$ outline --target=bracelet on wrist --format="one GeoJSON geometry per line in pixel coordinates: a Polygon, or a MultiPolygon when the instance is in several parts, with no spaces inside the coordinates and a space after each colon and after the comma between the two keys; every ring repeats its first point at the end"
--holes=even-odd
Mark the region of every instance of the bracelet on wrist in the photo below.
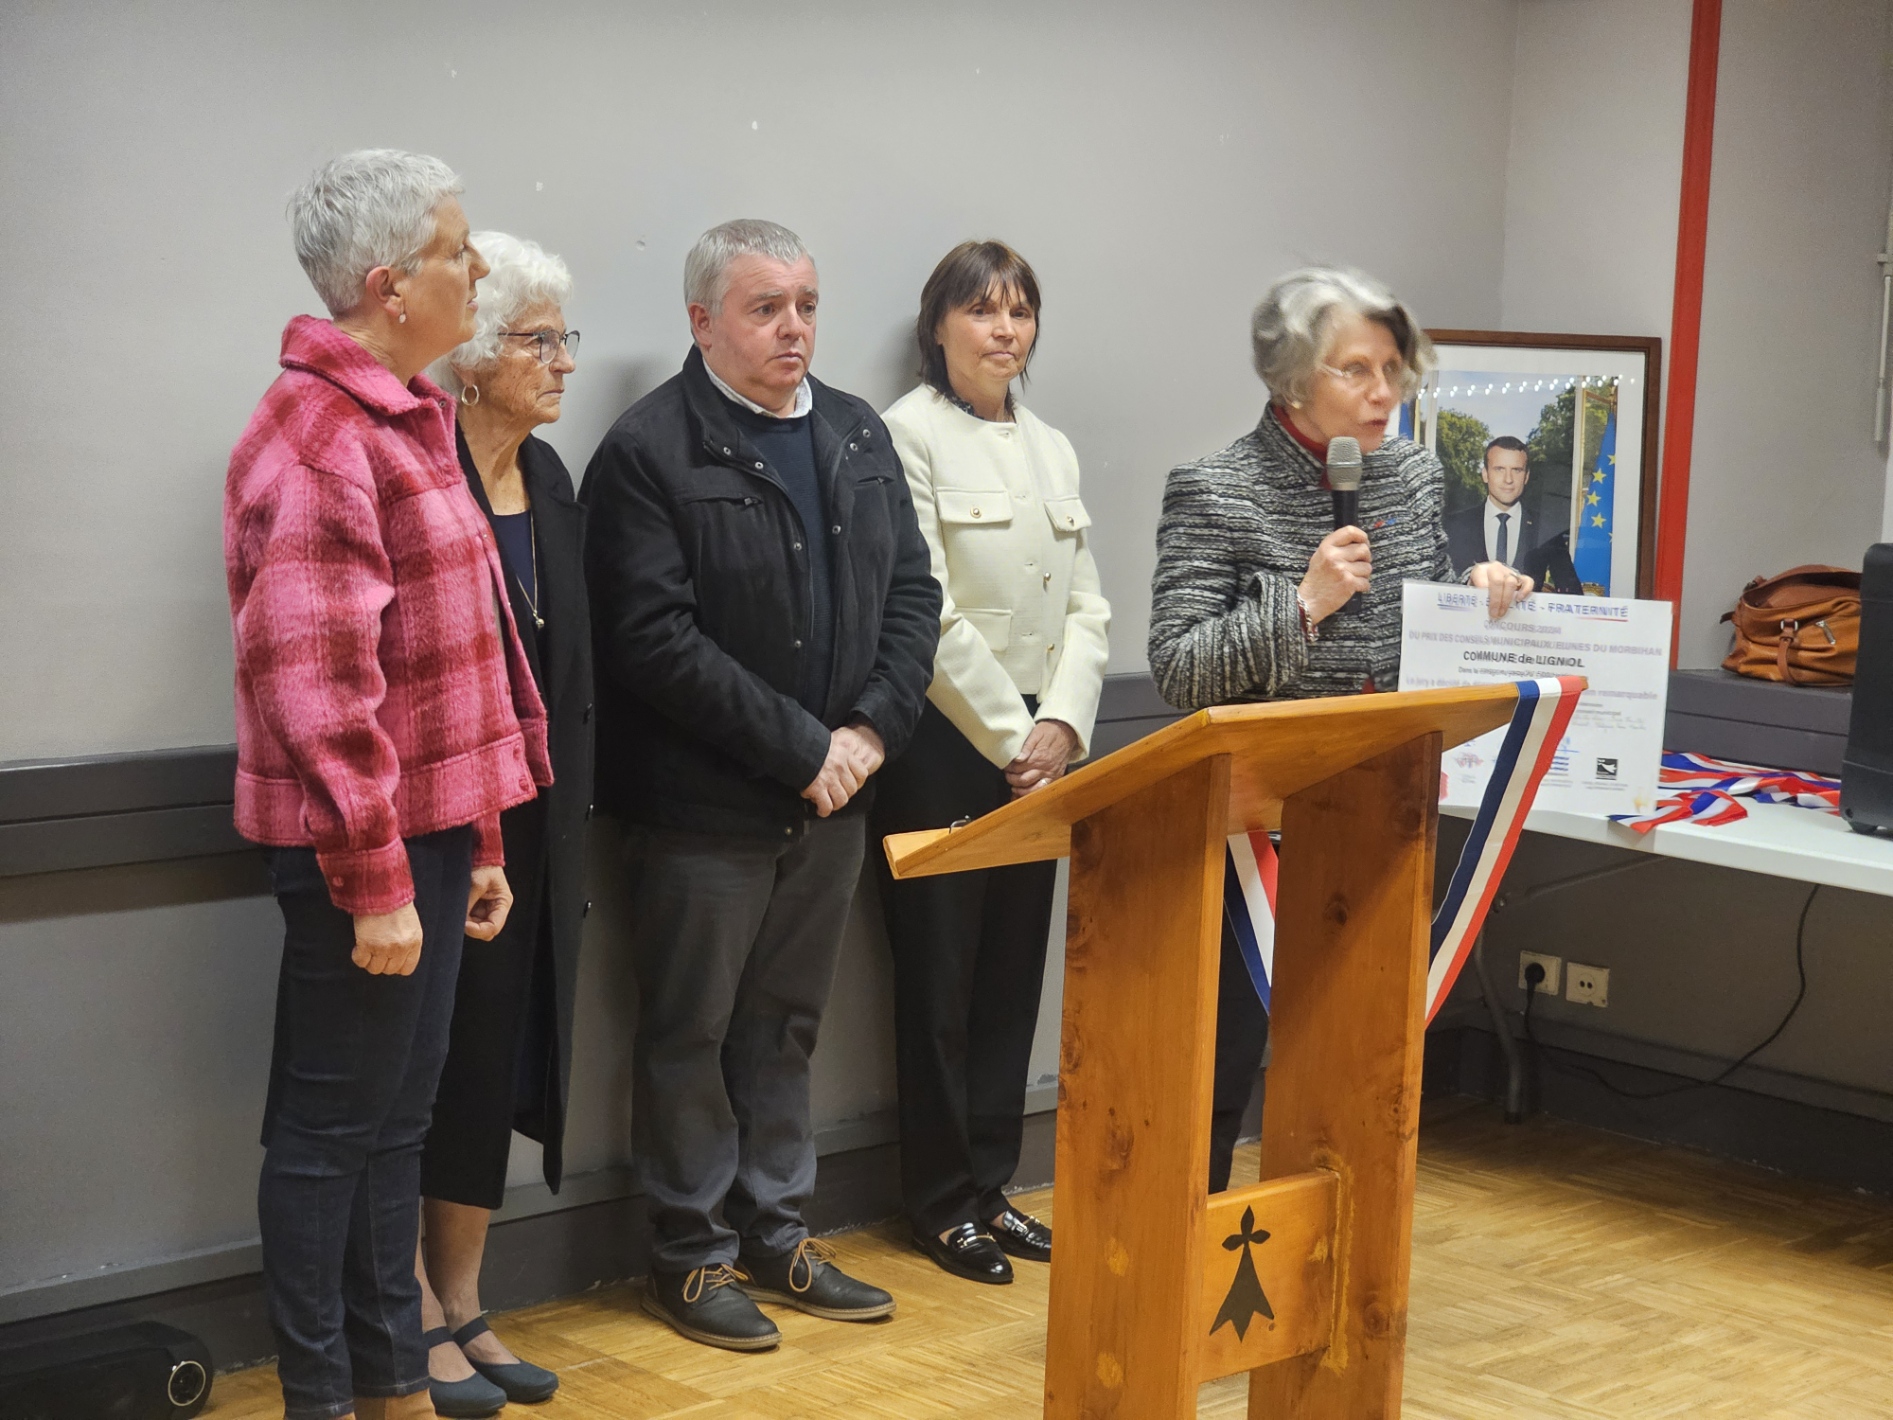
{"type": "Polygon", "coordinates": [[[1305,598],[1298,589],[1295,594],[1302,631],[1306,642],[1312,644],[1318,641],[1318,625],[1311,613],[1305,598]]]}

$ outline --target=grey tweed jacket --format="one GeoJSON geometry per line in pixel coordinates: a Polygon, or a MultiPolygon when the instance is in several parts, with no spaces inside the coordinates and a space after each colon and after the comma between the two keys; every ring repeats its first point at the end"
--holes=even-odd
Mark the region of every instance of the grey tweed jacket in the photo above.
{"type": "Polygon", "coordinates": [[[1322,463],[1284,429],[1270,408],[1254,431],[1215,454],[1181,465],[1168,476],[1158,531],[1148,658],[1163,699],[1186,712],[1217,704],[1357,693],[1370,675],[1378,689],[1395,688],[1400,662],[1402,583],[1408,580],[1456,582],[1443,525],[1443,469],[1431,451],[1409,440],[1391,436],[1364,460],[1360,499],[1361,522],[1370,539],[1374,571],[1360,611],[1338,613],[1321,622],[1312,645],[1303,633],[1295,594],[1316,547],[1332,530],[1332,506],[1322,463]]]}

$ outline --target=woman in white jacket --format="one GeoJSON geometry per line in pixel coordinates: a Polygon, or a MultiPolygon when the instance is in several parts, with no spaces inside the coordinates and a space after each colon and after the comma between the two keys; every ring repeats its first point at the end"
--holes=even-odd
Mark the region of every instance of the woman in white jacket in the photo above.
{"type": "MultiPolygon", "coordinates": [[[[923,382],[885,412],[944,595],[940,639],[927,706],[909,749],[878,776],[875,835],[933,827],[984,814],[1059,777],[1087,752],[1106,663],[1109,610],[1090,551],[1077,460],[1069,441],[1014,400],[1011,386],[1024,372],[1037,336],[1040,288],[1028,263],[1001,242],[965,242],[944,257],[924,287],[916,330],[923,382]]],[[[1037,863],[894,883],[877,853],[882,900],[894,963],[903,1194],[916,1245],[950,1273],[986,1283],[1010,1282],[1012,1257],[1048,1260],[1051,1229],[1010,1207],[1002,1191],[1018,1165],[1029,1054],[1038,1013],[1056,864],[1037,863]]]]}

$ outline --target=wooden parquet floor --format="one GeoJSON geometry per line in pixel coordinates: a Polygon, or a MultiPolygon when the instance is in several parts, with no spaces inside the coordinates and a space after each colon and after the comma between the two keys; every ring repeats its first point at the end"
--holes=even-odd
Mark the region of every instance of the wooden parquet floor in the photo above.
{"type": "MultiPolygon", "coordinates": [[[[1872,1420],[1893,1416],[1893,1204],[1543,1119],[1508,1129],[1489,1107],[1457,1101],[1429,1113],[1422,1132],[1404,1414],[1411,1420],[1872,1420]]],[[[843,1417],[1016,1420],[1039,1416],[1048,1269],[1023,1264],[1011,1288],[957,1282],[911,1251],[891,1224],[833,1238],[845,1267],[896,1292],[901,1311],[888,1324],[847,1327],[772,1308],[785,1340],[776,1353],[742,1358],[687,1343],[639,1312],[635,1287],[612,1288],[506,1315],[498,1329],[522,1354],[561,1371],[562,1392],[544,1407],[509,1407],[510,1420],[839,1420],[843,1417]]],[[[209,1415],[216,1420],[257,1420],[282,1413],[271,1367],[219,1378],[209,1415]]],[[[1204,1386],[1198,1415],[1236,1418],[1247,1413],[1243,1379],[1204,1386]]],[[[1049,1192],[1022,1201],[1049,1217],[1049,1192]]],[[[1256,1168],[1251,1149],[1236,1176],[1256,1168]]]]}

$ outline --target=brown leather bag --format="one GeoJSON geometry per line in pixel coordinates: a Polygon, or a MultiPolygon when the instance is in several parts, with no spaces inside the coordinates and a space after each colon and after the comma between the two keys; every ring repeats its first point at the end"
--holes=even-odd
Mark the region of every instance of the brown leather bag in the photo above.
{"type": "Polygon", "coordinates": [[[1745,588],[1734,609],[1720,619],[1734,624],[1734,647],[1722,664],[1725,669],[1756,678],[1808,686],[1850,685],[1855,675],[1861,615],[1860,573],[1844,568],[1812,564],[1792,568],[1771,578],[1754,578],[1745,588]]]}

